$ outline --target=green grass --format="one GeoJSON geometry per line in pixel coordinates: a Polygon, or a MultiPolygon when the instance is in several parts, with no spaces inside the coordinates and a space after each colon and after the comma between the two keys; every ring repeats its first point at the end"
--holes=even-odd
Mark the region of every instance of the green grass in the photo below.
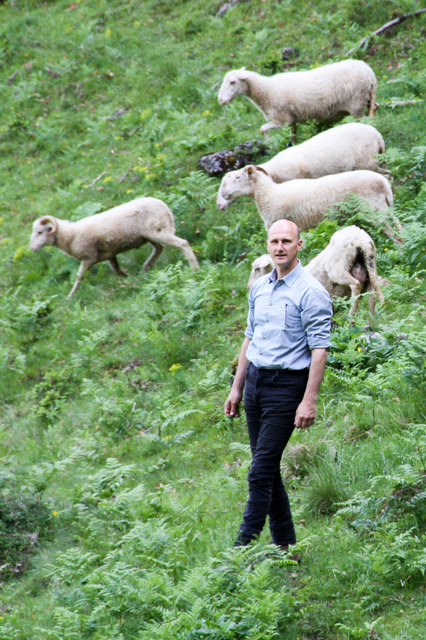
{"type": "MultiPolygon", "coordinates": [[[[296,432],[283,460],[303,562],[297,566],[272,546],[266,529],[257,543],[244,550],[231,549],[247,496],[246,476],[251,457],[243,418],[231,422],[222,415],[233,361],[242,340],[246,315],[246,284],[252,258],[264,252],[265,230],[252,200],[242,199],[223,213],[215,208],[218,181],[198,169],[199,156],[260,137],[263,116],[243,97],[222,108],[216,94],[225,71],[244,65],[265,74],[282,70],[281,50],[296,45],[300,54],[291,70],[305,69],[340,59],[364,37],[395,16],[419,8],[414,0],[386,3],[363,0],[343,0],[339,3],[259,1],[240,2],[221,18],[216,15],[222,3],[150,1],[15,1],[0,5],[0,80],[3,88],[0,127],[0,452],[1,557],[0,637],[5,640],[195,640],[208,638],[216,640],[421,640],[423,627],[424,529],[424,330],[422,325],[424,256],[424,16],[410,19],[352,54],[370,63],[378,78],[378,109],[373,122],[387,142],[386,162],[393,175],[394,213],[402,222],[405,245],[394,245],[367,211],[350,202],[304,235],[303,262],[324,248],[336,228],[359,223],[375,238],[379,273],[390,281],[373,319],[363,299],[354,326],[348,319],[349,301],[336,300],[333,339],[315,425],[308,433],[296,432]],[[149,247],[123,254],[120,261],[131,277],[121,280],[103,263],[90,270],[73,300],[66,299],[75,277],[78,262],[52,248],[33,254],[28,247],[32,221],[45,213],[75,220],[145,194],[162,198],[173,208],[178,234],[190,242],[203,268],[194,274],[177,250],[166,248],[154,270],[140,274],[149,247]],[[14,538],[1,538],[9,522],[14,523],[14,538]]],[[[289,143],[289,129],[271,132],[270,157],[289,143]]],[[[310,122],[297,128],[300,142],[315,134],[319,128],[310,122]]]]}

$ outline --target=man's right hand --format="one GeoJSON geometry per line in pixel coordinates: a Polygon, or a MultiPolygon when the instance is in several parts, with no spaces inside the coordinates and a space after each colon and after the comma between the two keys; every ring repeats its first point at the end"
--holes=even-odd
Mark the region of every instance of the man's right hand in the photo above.
{"type": "Polygon", "coordinates": [[[251,340],[246,337],[243,342],[239,356],[237,369],[231,390],[224,406],[224,414],[232,418],[235,417],[239,417],[238,409],[242,398],[245,382],[245,373],[249,363],[246,357],[246,352],[251,340]]]}
{"type": "Polygon", "coordinates": [[[242,393],[232,389],[225,403],[224,408],[225,415],[231,417],[239,417],[239,413],[238,411],[240,402],[242,397],[242,393]]]}

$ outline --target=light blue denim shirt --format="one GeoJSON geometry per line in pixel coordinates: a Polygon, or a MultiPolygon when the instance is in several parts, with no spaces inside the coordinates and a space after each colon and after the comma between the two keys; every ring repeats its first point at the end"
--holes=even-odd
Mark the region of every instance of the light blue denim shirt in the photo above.
{"type": "Polygon", "coordinates": [[[298,260],[297,266],[283,279],[277,279],[276,269],[255,282],[249,293],[249,309],[245,336],[251,339],[246,355],[248,360],[260,368],[304,369],[309,367],[311,362],[311,348],[328,348],[330,344],[332,308],[329,294],[319,281],[306,271],[298,260]]]}

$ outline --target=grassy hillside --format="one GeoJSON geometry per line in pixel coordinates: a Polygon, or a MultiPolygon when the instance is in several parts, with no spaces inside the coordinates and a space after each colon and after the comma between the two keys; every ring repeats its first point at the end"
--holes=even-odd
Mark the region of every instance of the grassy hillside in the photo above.
{"type": "MultiPolygon", "coordinates": [[[[424,16],[412,17],[358,49],[361,39],[394,17],[419,9],[418,2],[243,0],[218,17],[222,1],[112,0],[14,0],[0,4],[0,78],[2,89],[0,128],[0,546],[0,639],[5,640],[243,640],[421,640],[423,633],[425,431],[424,422],[422,279],[424,271],[424,16]],[[393,175],[394,211],[403,224],[404,245],[393,245],[372,212],[352,201],[332,212],[316,229],[304,234],[303,263],[325,247],[334,230],[355,222],[371,233],[378,247],[378,272],[390,282],[373,319],[364,299],[354,325],[348,320],[349,301],[336,300],[333,341],[315,425],[307,432],[295,433],[283,461],[303,560],[300,567],[272,547],[266,530],[257,544],[243,551],[231,549],[247,496],[246,478],[250,455],[243,417],[232,422],[222,416],[233,360],[242,341],[246,314],[246,284],[252,258],[264,252],[265,231],[253,201],[241,199],[223,213],[214,206],[219,181],[198,169],[199,156],[259,138],[263,116],[243,97],[223,108],[216,99],[224,72],[244,65],[265,74],[309,68],[344,58],[353,47],[352,55],[368,62],[377,74],[379,108],[373,122],[387,142],[386,162],[393,175]],[[174,211],[178,235],[187,238],[199,258],[202,270],[193,273],[177,249],[166,249],[153,271],[140,274],[149,247],[123,254],[120,261],[131,277],[122,280],[104,262],[90,270],[73,300],[66,297],[75,278],[78,262],[53,248],[34,254],[27,248],[33,220],[44,213],[75,220],[143,195],[161,197],[174,211]],[[296,47],[299,55],[288,62],[281,60],[283,47],[296,47]]],[[[289,144],[289,129],[270,132],[269,157],[289,144]]],[[[314,123],[298,126],[299,142],[320,131],[314,123]]]]}

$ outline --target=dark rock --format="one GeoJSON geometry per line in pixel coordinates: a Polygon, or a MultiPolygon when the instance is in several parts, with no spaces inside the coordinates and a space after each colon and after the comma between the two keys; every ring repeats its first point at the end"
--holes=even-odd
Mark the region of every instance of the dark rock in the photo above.
{"type": "Polygon", "coordinates": [[[223,17],[227,12],[230,8],[236,5],[240,2],[247,2],[250,0],[231,0],[223,4],[217,12],[216,16],[221,17],[223,17]]]}
{"type": "Polygon", "coordinates": [[[293,47],[287,47],[283,49],[282,54],[282,60],[285,61],[292,59],[290,58],[295,58],[299,57],[300,53],[298,49],[293,47]]]}
{"type": "Polygon", "coordinates": [[[262,140],[246,141],[238,145],[232,149],[217,152],[202,156],[198,161],[199,167],[205,171],[209,176],[221,177],[229,171],[240,169],[246,165],[253,163],[258,156],[263,156],[267,153],[268,148],[262,140]]]}

